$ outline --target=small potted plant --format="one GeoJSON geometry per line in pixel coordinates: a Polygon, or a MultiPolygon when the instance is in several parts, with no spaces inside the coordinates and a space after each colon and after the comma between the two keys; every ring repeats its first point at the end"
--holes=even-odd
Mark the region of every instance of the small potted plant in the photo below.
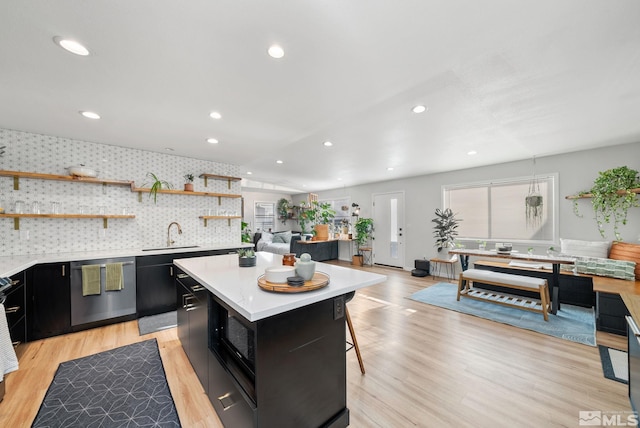
{"type": "Polygon", "coordinates": [[[163,188],[168,189],[172,189],[172,184],[164,180],[160,180],[155,173],[148,172],[147,175],[152,181],[151,183],[146,183],[142,185],[144,186],[150,185],[149,196],[150,198],[153,197],[154,203],[157,203],[157,192],[163,188]]]}
{"type": "Polygon", "coordinates": [[[251,267],[256,266],[256,258],[254,250],[250,248],[240,249],[238,251],[239,263],[239,267],[251,267]]]}
{"type": "Polygon", "coordinates": [[[191,192],[194,190],[193,185],[194,175],[192,174],[187,174],[185,175],[184,176],[185,183],[184,186],[184,190],[187,191],[191,192]]]}

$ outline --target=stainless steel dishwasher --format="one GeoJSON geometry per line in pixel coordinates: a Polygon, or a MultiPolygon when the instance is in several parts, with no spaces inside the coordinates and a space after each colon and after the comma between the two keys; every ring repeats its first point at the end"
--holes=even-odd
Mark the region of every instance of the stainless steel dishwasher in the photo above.
{"type": "Polygon", "coordinates": [[[70,262],[71,272],[70,276],[71,284],[71,325],[75,326],[129,315],[136,313],[136,280],[135,261],[134,257],[99,259],[70,262]],[[82,265],[100,265],[100,294],[83,296],[82,265]],[[123,277],[123,289],[115,291],[106,291],[106,265],[113,263],[122,263],[123,277]]]}

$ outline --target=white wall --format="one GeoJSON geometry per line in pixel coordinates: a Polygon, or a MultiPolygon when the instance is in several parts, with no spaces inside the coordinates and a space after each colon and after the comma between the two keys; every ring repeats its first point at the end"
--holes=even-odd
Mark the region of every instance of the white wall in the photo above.
{"type": "MultiPolygon", "coordinates": [[[[348,194],[352,201],[360,204],[361,217],[372,217],[372,194],[396,191],[405,191],[405,269],[412,269],[414,259],[435,257],[436,252],[432,235],[433,224],[431,220],[435,209],[441,206],[441,185],[454,184],[527,176],[532,174],[532,161],[528,160],[437,174],[427,175],[405,179],[384,181],[365,185],[318,192],[320,199],[328,199],[348,194]]],[[[624,165],[640,171],[640,143],[635,143],[553,156],[536,158],[536,174],[559,173],[559,234],[561,238],[592,240],[613,240],[613,225],[607,225],[607,238],[600,237],[594,218],[589,199],[579,201],[580,211],[584,214],[581,219],[573,214],[573,202],[564,198],[590,188],[599,172],[624,165]]],[[[633,242],[640,240],[640,208],[631,208],[627,225],[620,228],[623,240],[633,242]]],[[[536,248],[536,252],[543,253],[547,248],[536,248]]],[[[302,195],[294,195],[294,199],[299,199],[302,195]]],[[[527,250],[516,246],[517,250],[527,250]]],[[[425,155],[425,162],[429,161],[425,155]]]]}
{"type": "MultiPolygon", "coordinates": [[[[34,201],[40,201],[45,211],[50,210],[51,201],[58,201],[62,204],[61,213],[77,213],[80,205],[88,206],[92,213],[97,213],[100,206],[105,206],[108,214],[119,214],[124,207],[130,207],[136,219],[111,219],[104,230],[102,219],[70,219],[24,218],[20,220],[20,231],[15,231],[12,218],[0,219],[0,239],[3,255],[11,255],[154,247],[166,246],[167,228],[170,222],[177,221],[182,227],[183,235],[178,235],[173,231],[174,245],[199,245],[240,242],[240,219],[233,219],[229,227],[227,220],[209,220],[207,228],[199,217],[208,209],[216,210],[220,208],[241,213],[241,199],[222,198],[222,204],[218,206],[218,198],[163,194],[158,194],[157,205],[144,194],[138,203],[138,195],[125,186],[108,186],[103,190],[102,185],[31,179],[20,179],[20,190],[14,190],[12,177],[0,177],[0,203],[9,213],[14,200],[23,200],[28,206],[34,201]]],[[[229,190],[227,181],[209,180],[208,187],[204,188],[204,180],[196,177],[203,173],[231,176],[239,176],[238,166],[176,156],[16,131],[0,129],[0,146],[6,145],[6,153],[0,160],[0,169],[63,175],[68,174],[64,168],[82,163],[98,170],[100,178],[129,181],[134,181],[139,188],[148,181],[147,172],[153,172],[182,190],[184,174],[191,173],[195,175],[194,190],[230,194],[241,194],[240,181],[234,181],[229,190]]]]}
{"type": "MultiPolygon", "coordinates": [[[[290,201],[291,201],[291,195],[283,193],[265,192],[260,192],[248,190],[243,190],[242,194],[244,202],[244,221],[248,223],[252,232],[256,232],[254,224],[254,206],[255,202],[274,202],[277,218],[277,203],[282,197],[290,201]]],[[[287,220],[284,225],[281,220],[276,218],[274,231],[285,231],[290,230],[299,231],[300,229],[296,220],[287,220]]]]}

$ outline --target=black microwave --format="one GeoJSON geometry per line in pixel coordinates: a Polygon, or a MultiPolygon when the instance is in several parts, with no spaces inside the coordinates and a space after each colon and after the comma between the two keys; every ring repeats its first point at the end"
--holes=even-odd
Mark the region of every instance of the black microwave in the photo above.
{"type": "Polygon", "coordinates": [[[212,299],[210,318],[210,349],[214,353],[236,380],[249,398],[256,402],[255,387],[256,338],[255,325],[247,320],[214,295],[212,299]]]}

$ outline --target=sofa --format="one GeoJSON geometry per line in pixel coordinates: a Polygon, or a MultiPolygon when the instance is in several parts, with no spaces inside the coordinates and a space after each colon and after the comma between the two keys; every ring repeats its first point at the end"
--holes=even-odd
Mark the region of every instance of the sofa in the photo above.
{"type": "Polygon", "coordinates": [[[256,251],[263,251],[281,255],[296,252],[296,242],[301,239],[301,235],[299,233],[288,231],[278,232],[274,233],[266,232],[258,232],[254,234],[253,240],[256,251]]]}

